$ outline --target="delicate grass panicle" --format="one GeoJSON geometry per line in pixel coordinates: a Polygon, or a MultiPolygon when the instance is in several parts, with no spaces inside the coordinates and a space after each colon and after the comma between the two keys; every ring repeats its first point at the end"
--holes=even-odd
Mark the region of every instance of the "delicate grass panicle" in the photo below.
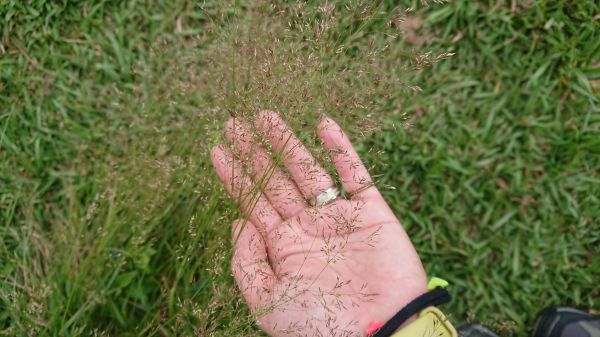
{"type": "MultiPolygon", "coordinates": [[[[352,125],[351,134],[366,134],[375,128],[383,115],[402,116],[401,100],[419,89],[407,81],[411,71],[443,58],[424,53],[416,55],[403,51],[397,43],[406,11],[383,2],[356,1],[334,4],[239,2],[193,5],[176,1],[135,7],[124,4],[58,6],[37,4],[36,16],[13,3],[3,17],[10,18],[2,50],[8,49],[10,71],[3,72],[2,86],[9,89],[1,104],[11,107],[3,121],[0,153],[9,157],[2,170],[7,193],[2,195],[3,228],[0,309],[0,333],[8,335],[248,335],[258,331],[229,276],[229,224],[236,216],[232,203],[225,198],[209,164],[210,145],[216,142],[229,115],[251,124],[260,110],[277,110],[293,129],[313,130],[322,115],[332,115],[345,125],[352,125]],[[43,32],[24,43],[31,31],[43,32]],[[22,86],[6,86],[9,80],[22,86]],[[33,24],[23,26],[28,17],[33,24]]],[[[316,297],[328,302],[334,331],[334,312],[347,305],[337,292],[351,281],[342,278],[334,289],[318,289],[316,297]]],[[[335,242],[325,241],[318,251],[331,257],[331,264],[343,257],[344,242],[335,242]]],[[[300,138],[323,163],[328,160],[311,133],[301,132],[300,138]]],[[[351,218],[339,220],[343,226],[330,230],[349,232],[356,230],[351,218]]],[[[294,293],[307,290],[298,286],[276,301],[293,301],[294,293]]],[[[360,287],[361,300],[372,298],[365,285],[360,287]]],[[[376,244],[376,231],[364,245],[376,244]]],[[[350,334],[353,327],[346,327],[339,333],[350,334]]],[[[299,321],[290,331],[308,323],[299,321]]]]}
{"type": "Polygon", "coordinates": [[[205,59],[210,64],[208,77],[220,84],[217,91],[210,91],[216,99],[216,105],[231,115],[245,119],[252,119],[260,110],[267,109],[277,111],[294,127],[299,125],[314,127],[323,113],[359,124],[359,130],[366,131],[373,129],[383,114],[399,114],[401,110],[399,105],[400,99],[409,90],[418,90],[417,86],[405,82],[412,69],[422,68],[448,56],[446,52],[434,57],[429,53],[410,54],[394,43],[401,35],[401,25],[408,11],[381,4],[358,1],[344,4],[316,6],[305,3],[292,4],[258,5],[245,9],[245,19],[229,26],[220,32],[219,43],[212,44],[205,59]]]}

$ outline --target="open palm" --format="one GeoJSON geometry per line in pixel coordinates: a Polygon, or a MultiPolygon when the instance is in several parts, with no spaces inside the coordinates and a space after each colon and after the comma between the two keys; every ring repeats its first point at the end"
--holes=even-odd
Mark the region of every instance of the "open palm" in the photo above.
{"type": "Polygon", "coordinates": [[[226,134],[229,146],[217,145],[213,150],[213,164],[219,176],[247,214],[247,220],[238,220],[233,223],[234,245],[232,268],[235,279],[250,307],[256,315],[259,326],[272,336],[363,336],[370,321],[384,322],[406,304],[426,291],[426,277],[420,260],[406,233],[372,182],[366,169],[342,130],[332,119],[324,118],[319,125],[318,132],[324,148],[328,150],[344,190],[352,197],[345,199],[340,197],[323,206],[311,207],[307,201],[331,187],[335,186],[333,179],[317,162],[276,113],[261,111],[253,127],[233,118],[227,123],[226,134]]]}

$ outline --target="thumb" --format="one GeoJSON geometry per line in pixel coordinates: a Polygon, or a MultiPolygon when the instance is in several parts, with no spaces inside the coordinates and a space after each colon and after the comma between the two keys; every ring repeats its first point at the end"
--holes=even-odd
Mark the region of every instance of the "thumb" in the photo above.
{"type": "Polygon", "coordinates": [[[268,261],[266,247],[264,240],[253,223],[247,220],[237,220],[233,222],[233,255],[231,265],[234,278],[243,295],[253,312],[263,309],[271,304],[272,294],[276,281],[275,275],[268,261]]]}

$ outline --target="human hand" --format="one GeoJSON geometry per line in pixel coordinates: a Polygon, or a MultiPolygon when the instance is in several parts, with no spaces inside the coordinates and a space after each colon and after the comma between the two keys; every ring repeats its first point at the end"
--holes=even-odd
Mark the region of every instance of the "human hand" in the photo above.
{"type": "Polygon", "coordinates": [[[340,127],[332,119],[324,118],[318,126],[318,133],[324,148],[328,150],[343,187],[351,198],[345,199],[340,197],[323,206],[313,207],[306,201],[335,185],[331,176],[312,156],[278,115],[272,112],[261,112],[253,127],[233,118],[229,120],[225,131],[229,146],[219,144],[213,149],[212,160],[216,171],[230,193],[241,205],[248,219],[233,222],[234,248],[232,262],[233,274],[260,327],[272,336],[363,336],[370,321],[386,322],[401,308],[418,296],[426,292],[426,276],[419,258],[405,231],[372,182],[368,172],[340,127]],[[260,144],[260,139],[266,140],[266,144],[260,144]]]}

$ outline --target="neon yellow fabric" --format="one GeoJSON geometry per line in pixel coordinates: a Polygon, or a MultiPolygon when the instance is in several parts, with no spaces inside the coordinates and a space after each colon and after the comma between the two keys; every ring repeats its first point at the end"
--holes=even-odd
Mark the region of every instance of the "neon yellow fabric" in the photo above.
{"type": "Polygon", "coordinates": [[[435,289],[437,287],[446,288],[449,284],[446,280],[436,277],[432,277],[427,285],[427,289],[430,291],[435,289]]]}
{"type": "Polygon", "coordinates": [[[458,335],[456,330],[440,310],[433,306],[424,309],[419,313],[417,319],[393,334],[391,337],[457,337],[458,335]]]}

